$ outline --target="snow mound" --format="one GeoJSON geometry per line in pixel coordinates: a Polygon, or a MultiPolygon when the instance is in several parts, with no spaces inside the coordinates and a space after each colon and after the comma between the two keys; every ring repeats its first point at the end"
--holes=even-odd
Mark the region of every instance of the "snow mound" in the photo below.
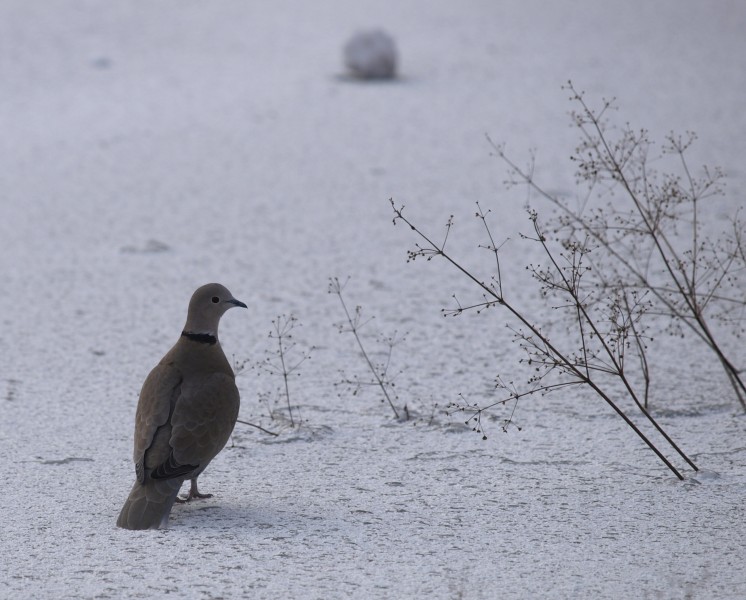
{"type": "Polygon", "coordinates": [[[363,79],[390,79],[396,76],[398,56],[394,38],[384,31],[376,29],[357,32],[346,44],[344,48],[344,55],[345,65],[355,77],[363,79]]]}

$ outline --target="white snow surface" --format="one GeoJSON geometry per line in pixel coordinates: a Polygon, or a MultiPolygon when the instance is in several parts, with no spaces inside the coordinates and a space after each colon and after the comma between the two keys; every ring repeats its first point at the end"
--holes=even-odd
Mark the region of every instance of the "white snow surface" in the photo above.
{"type": "MultiPolygon", "coordinates": [[[[439,234],[450,213],[457,220],[449,244],[469,260],[479,239],[473,201],[493,210],[496,236],[513,240],[526,224],[521,193],[504,191],[505,168],[490,153],[485,132],[521,157],[537,148],[537,174],[559,193],[574,193],[570,156],[577,133],[569,127],[568,78],[593,99],[618,97],[620,121],[650,129],[652,137],[689,128],[700,135],[692,160],[724,167],[730,179],[721,218],[743,203],[746,147],[746,4],[739,1],[535,1],[531,0],[247,2],[239,0],[134,2],[4,0],[0,5],[0,238],[1,299],[0,452],[3,468],[0,597],[7,598],[574,598],[745,598],[746,589],[746,420],[715,361],[691,340],[659,339],[653,413],[703,470],[680,483],[602,402],[577,390],[520,403],[516,415],[521,432],[488,420],[486,442],[441,410],[460,393],[476,403],[490,401],[495,374],[510,375],[520,357],[498,310],[446,320],[438,314],[454,294],[479,299],[464,279],[438,261],[405,263],[413,232],[391,223],[391,196],[425,229],[439,234]],[[250,309],[230,312],[221,324],[221,344],[235,361],[263,359],[271,320],[282,313],[299,317],[298,349],[316,346],[290,389],[304,426],[272,438],[239,423],[229,444],[199,480],[215,497],[174,508],[169,530],[136,532],[117,529],[114,522],[133,480],[132,429],[140,383],[179,335],[191,291],[209,281],[222,282],[250,309]],[[351,276],[345,299],[377,318],[362,331],[373,349],[376,331],[408,333],[393,355],[399,399],[417,418],[396,423],[373,389],[356,395],[336,382],[365,370],[351,336],[335,330],[343,316],[337,298],[327,293],[327,278],[351,276]],[[357,83],[343,78],[342,45],[355,30],[382,27],[398,40],[402,77],[386,84],[357,83]]],[[[277,428],[258,399],[280,382],[249,369],[236,378],[242,395],[241,418],[277,428]]],[[[527,258],[511,240],[503,276],[519,278],[527,258]]],[[[517,285],[510,293],[527,306],[541,308],[535,290],[517,285]]]]}

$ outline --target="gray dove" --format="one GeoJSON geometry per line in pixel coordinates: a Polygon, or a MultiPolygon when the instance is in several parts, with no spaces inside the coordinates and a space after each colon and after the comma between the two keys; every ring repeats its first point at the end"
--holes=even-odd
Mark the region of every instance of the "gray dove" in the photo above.
{"type": "Polygon", "coordinates": [[[235,299],[225,286],[213,283],[197,288],[190,301],[186,323],[180,338],[147,377],[141,390],[135,419],[134,452],[136,480],[117,520],[117,526],[128,529],[155,529],[166,526],[173,503],[211,496],[199,492],[196,479],[227,443],[237,419],[239,408],[239,393],[235,384],[235,376],[218,340],[218,327],[221,316],[229,309],[237,306],[246,308],[246,304],[235,299]],[[182,484],[188,478],[191,482],[190,492],[183,500],[177,497],[182,484]]]}

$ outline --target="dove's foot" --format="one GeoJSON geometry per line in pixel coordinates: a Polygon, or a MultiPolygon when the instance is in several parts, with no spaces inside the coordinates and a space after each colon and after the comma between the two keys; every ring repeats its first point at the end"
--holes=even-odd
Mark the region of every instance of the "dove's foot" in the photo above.
{"type": "Polygon", "coordinates": [[[192,493],[191,491],[185,496],[178,496],[175,501],[177,503],[187,503],[194,499],[200,499],[209,498],[213,497],[213,494],[192,493]]]}
{"type": "Polygon", "coordinates": [[[186,503],[194,499],[200,499],[209,498],[213,497],[213,494],[204,494],[199,492],[196,478],[191,480],[191,484],[190,489],[187,495],[183,497],[177,496],[176,501],[178,503],[186,503]]]}

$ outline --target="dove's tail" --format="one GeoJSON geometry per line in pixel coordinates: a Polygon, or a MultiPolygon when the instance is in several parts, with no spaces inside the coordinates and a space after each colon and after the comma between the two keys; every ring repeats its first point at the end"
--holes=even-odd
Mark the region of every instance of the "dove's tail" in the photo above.
{"type": "Polygon", "coordinates": [[[178,478],[157,480],[150,479],[146,484],[135,483],[121,511],[117,521],[117,526],[130,530],[156,529],[167,526],[170,512],[175,501],[183,480],[178,478]]]}

